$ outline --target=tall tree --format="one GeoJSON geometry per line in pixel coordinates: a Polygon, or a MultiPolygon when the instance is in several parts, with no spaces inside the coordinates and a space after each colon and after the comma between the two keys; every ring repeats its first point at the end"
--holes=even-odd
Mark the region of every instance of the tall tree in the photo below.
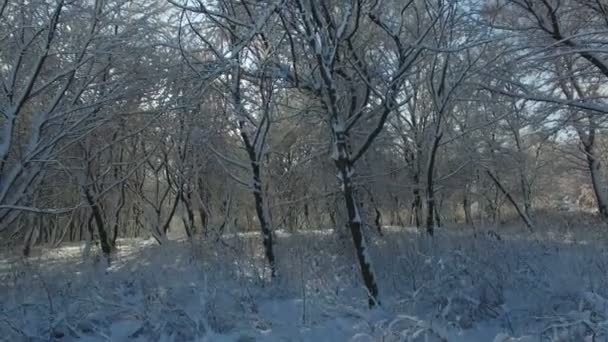
{"type": "Polygon", "coordinates": [[[362,277],[368,293],[370,307],[378,304],[378,286],[365,239],[355,180],[355,164],[367,152],[374,141],[383,131],[387,118],[408,100],[410,87],[405,79],[423,50],[423,44],[440,16],[450,6],[439,3],[411,1],[405,4],[393,3],[382,5],[389,6],[390,12],[378,3],[362,1],[347,1],[343,3],[298,0],[284,22],[293,40],[301,44],[300,50],[291,52],[294,57],[299,53],[304,53],[302,64],[297,59],[292,60],[293,80],[313,93],[321,103],[331,139],[331,157],[334,162],[348,218],[348,225],[353,241],[362,277]],[[415,16],[416,10],[427,14],[423,20],[415,16]],[[371,130],[360,130],[372,126],[371,130]]]}

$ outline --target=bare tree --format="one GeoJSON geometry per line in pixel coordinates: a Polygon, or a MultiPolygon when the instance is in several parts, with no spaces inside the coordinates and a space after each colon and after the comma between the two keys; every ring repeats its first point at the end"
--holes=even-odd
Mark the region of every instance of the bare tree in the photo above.
{"type": "MultiPolygon", "coordinates": [[[[143,77],[144,69],[150,67],[144,56],[152,46],[140,43],[139,38],[150,30],[150,18],[159,13],[155,5],[140,5],[150,14],[136,19],[129,19],[129,11],[111,2],[98,1],[91,3],[56,1],[41,1],[22,3],[4,2],[1,14],[0,34],[3,38],[0,53],[0,85],[0,107],[2,132],[0,147],[0,231],[5,230],[24,210],[42,213],[62,213],[70,208],[32,207],[31,195],[49,174],[50,166],[68,170],[73,166],[65,158],[74,146],[103,126],[111,124],[121,111],[127,111],[125,103],[151,90],[149,78],[143,77]]],[[[71,206],[75,208],[84,205],[76,196],[71,206]]]]}
{"type": "MultiPolygon", "coordinates": [[[[237,159],[226,156],[211,146],[211,150],[218,155],[218,161],[249,172],[249,181],[244,181],[227,169],[226,170],[234,180],[250,189],[252,193],[266,257],[271,271],[271,277],[275,277],[276,271],[272,231],[267,200],[264,195],[262,165],[266,152],[266,139],[272,123],[272,113],[275,109],[275,83],[272,77],[266,70],[273,57],[275,46],[265,28],[273,13],[282,6],[282,0],[266,5],[250,5],[246,3],[237,4],[227,1],[220,1],[216,9],[209,8],[199,2],[197,6],[190,6],[186,3],[172,2],[182,10],[182,21],[186,20],[193,38],[207,47],[207,60],[201,60],[196,51],[186,52],[180,41],[180,49],[191,68],[200,75],[201,80],[215,79],[215,85],[222,88],[226,95],[224,99],[226,115],[235,123],[231,131],[239,135],[246,154],[247,162],[243,163],[237,159]],[[213,31],[219,36],[214,42],[205,36],[204,31],[213,31]],[[198,14],[204,22],[194,22],[188,13],[198,14]],[[213,69],[203,71],[195,64],[214,65],[213,69]]],[[[180,38],[183,30],[180,26],[180,38]]]]}
{"type": "MultiPolygon", "coordinates": [[[[301,0],[296,2],[291,16],[284,21],[291,34],[292,40],[303,44],[302,50],[306,58],[301,65],[297,59],[292,61],[293,80],[302,87],[312,91],[321,101],[331,136],[331,157],[335,164],[348,217],[348,225],[354,244],[363,280],[369,295],[369,306],[378,304],[378,286],[365,241],[360,210],[354,178],[355,164],[368,150],[376,138],[382,131],[389,115],[400,108],[407,101],[409,86],[406,81],[406,76],[423,50],[423,43],[441,14],[447,9],[443,6],[432,7],[431,3],[420,4],[412,1],[405,4],[395,4],[395,11],[402,14],[389,18],[381,12],[381,6],[363,1],[349,1],[342,3],[307,1],[301,0]],[[412,13],[416,10],[426,11],[426,20],[416,20],[412,13]],[[372,126],[371,130],[360,132],[362,126],[372,126]],[[310,75],[303,74],[302,68],[310,69],[310,75]],[[412,20],[411,24],[406,24],[407,20],[412,20]]],[[[291,54],[295,57],[299,53],[294,50],[291,54]]]]}
{"type": "Polygon", "coordinates": [[[507,67],[519,62],[539,76],[539,80],[531,81],[522,77],[515,81],[508,79],[514,72],[495,73],[502,76],[500,81],[510,81],[513,85],[512,90],[498,89],[494,90],[506,95],[528,99],[568,109],[564,117],[562,125],[573,125],[578,133],[585,154],[600,215],[606,218],[608,214],[608,197],[605,193],[605,178],[594,147],[595,137],[598,130],[598,114],[607,114],[608,108],[597,90],[599,84],[604,82],[608,77],[608,65],[605,60],[607,42],[605,32],[608,26],[606,6],[597,0],[573,1],[545,0],[541,1],[521,0],[510,0],[505,2],[501,12],[490,6],[486,9],[488,18],[487,24],[498,32],[517,32],[516,42],[520,52],[505,54],[514,61],[506,63],[507,67]]]}

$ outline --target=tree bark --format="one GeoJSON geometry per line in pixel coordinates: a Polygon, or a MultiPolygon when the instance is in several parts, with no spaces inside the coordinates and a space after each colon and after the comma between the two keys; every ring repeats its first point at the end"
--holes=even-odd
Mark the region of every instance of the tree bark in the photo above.
{"type": "Polygon", "coordinates": [[[273,238],[270,226],[270,223],[262,192],[262,184],[260,166],[255,147],[251,144],[248,134],[242,129],[244,123],[240,121],[241,129],[241,136],[248,154],[251,167],[252,177],[252,191],[254,199],[256,212],[259,223],[262,236],[263,244],[265,251],[265,256],[269,264],[271,271],[271,276],[273,279],[276,275],[275,257],[273,247],[273,238]]]}
{"type": "Polygon", "coordinates": [[[260,225],[265,253],[266,258],[269,264],[271,271],[271,277],[276,277],[276,269],[274,252],[273,247],[273,239],[265,206],[264,205],[264,200],[262,192],[259,163],[256,160],[251,162],[253,174],[253,196],[254,196],[256,212],[260,225]]]}
{"type": "Polygon", "coordinates": [[[379,235],[381,236],[383,235],[382,226],[382,214],[378,205],[374,197],[372,192],[369,188],[365,187],[365,189],[368,195],[369,195],[370,203],[374,211],[375,215],[374,220],[374,224],[379,235]]]}
{"type": "Polygon", "coordinates": [[[208,207],[208,203],[209,201],[207,192],[204,192],[203,180],[198,176],[197,183],[197,191],[199,202],[199,209],[198,209],[202,233],[205,238],[208,234],[208,224],[210,213],[208,207]]]}
{"type": "Polygon", "coordinates": [[[84,193],[92,212],[93,218],[97,227],[98,232],[100,241],[101,248],[103,253],[109,261],[109,259],[114,247],[111,243],[110,237],[109,237],[105,228],[103,217],[101,210],[97,202],[95,202],[93,198],[88,189],[84,188],[84,193]]]}
{"type": "Polygon", "coordinates": [[[120,193],[119,202],[115,208],[114,219],[114,223],[112,229],[112,238],[111,242],[115,247],[119,233],[120,221],[121,213],[126,203],[126,186],[124,183],[120,185],[120,193]]]}
{"type": "Polygon", "coordinates": [[[434,236],[435,222],[434,218],[436,209],[435,206],[434,174],[437,151],[439,147],[439,143],[442,137],[441,133],[435,134],[435,136],[429,158],[427,169],[426,189],[427,199],[427,208],[426,229],[428,236],[434,236]]]}
{"type": "Polygon", "coordinates": [[[346,133],[342,132],[336,132],[334,127],[334,147],[337,154],[334,158],[335,165],[339,173],[339,177],[341,181],[343,195],[348,215],[348,224],[353,241],[362,277],[368,293],[368,303],[371,308],[379,304],[378,296],[379,292],[375,274],[374,273],[365,239],[363,235],[362,226],[362,222],[360,214],[360,209],[357,203],[353,187],[352,180],[354,169],[350,159],[350,155],[347,141],[348,137],[346,133]]]}
{"type": "Polygon", "coordinates": [[[412,202],[411,209],[411,215],[410,224],[415,224],[416,228],[420,228],[421,223],[422,201],[419,187],[418,186],[419,183],[418,176],[415,176],[414,180],[415,182],[413,193],[414,198],[412,202]]]}
{"type": "MultiPolygon", "coordinates": [[[[241,67],[238,65],[234,67],[232,75],[232,91],[233,101],[238,117],[238,124],[242,141],[248,156],[251,169],[251,190],[254,198],[255,208],[259,223],[265,252],[265,256],[269,264],[272,279],[276,276],[276,272],[275,257],[273,247],[273,240],[268,209],[264,200],[260,166],[264,147],[264,139],[270,128],[270,121],[268,103],[265,103],[264,117],[255,127],[255,136],[250,136],[246,130],[249,126],[245,108],[242,102],[241,93],[241,67]]],[[[236,42],[236,37],[232,36],[233,42],[236,42]]],[[[240,57],[237,56],[237,61],[240,62],[240,57]]]]}
{"type": "MultiPolygon", "coordinates": [[[[530,183],[526,174],[527,168],[527,154],[522,145],[522,140],[519,131],[520,125],[518,121],[518,125],[514,127],[510,125],[515,142],[517,150],[517,154],[518,170],[519,177],[520,187],[522,194],[524,210],[525,213],[530,219],[532,211],[532,192],[530,183]]],[[[516,110],[517,119],[519,119],[519,114],[516,110]]]]}
{"type": "Polygon", "coordinates": [[[196,232],[194,212],[192,208],[192,197],[191,192],[184,190],[180,191],[181,201],[183,205],[186,211],[186,217],[181,217],[184,225],[184,229],[189,239],[193,238],[196,232]]]}
{"type": "Polygon", "coordinates": [[[438,227],[442,227],[441,213],[441,208],[443,203],[441,199],[439,202],[439,205],[435,205],[435,209],[434,211],[436,226],[438,227]]]}

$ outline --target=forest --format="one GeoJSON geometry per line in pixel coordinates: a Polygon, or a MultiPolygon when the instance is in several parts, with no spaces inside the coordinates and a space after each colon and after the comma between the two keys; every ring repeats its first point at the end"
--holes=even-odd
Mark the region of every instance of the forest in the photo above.
{"type": "Polygon", "coordinates": [[[0,341],[451,341],[526,342],[608,341],[608,0],[0,0],[0,341]]]}

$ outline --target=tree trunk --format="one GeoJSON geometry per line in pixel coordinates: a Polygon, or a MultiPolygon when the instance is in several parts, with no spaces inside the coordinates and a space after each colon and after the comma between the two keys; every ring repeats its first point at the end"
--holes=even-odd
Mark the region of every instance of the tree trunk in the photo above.
{"type": "Polygon", "coordinates": [[[337,224],[336,215],[335,211],[328,202],[327,205],[327,210],[330,221],[331,228],[332,227],[337,228],[337,224]]]}
{"type": "Polygon", "coordinates": [[[382,216],[381,212],[378,207],[375,207],[374,209],[376,214],[374,222],[376,226],[378,232],[381,236],[383,235],[382,228],[382,216]]]}
{"type": "Polygon", "coordinates": [[[309,207],[308,203],[305,203],[304,206],[304,213],[306,228],[310,228],[311,226],[309,215],[309,207]]]}
{"type": "Polygon", "coordinates": [[[411,215],[410,224],[415,224],[416,228],[420,228],[421,223],[422,201],[419,187],[418,186],[418,177],[414,177],[415,185],[413,192],[413,197],[414,197],[411,208],[411,215]]]}
{"type": "MultiPolygon", "coordinates": [[[[517,154],[518,172],[520,187],[522,194],[523,203],[524,211],[527,217],[531,218],[532,206],[532,195],[531,186],[529,182],[526,174],[527,168],[527,153],[523,147],[522,140],[520,135],[519,128],[521,125],[518,121],[518,125],[514,127],[510,125],[514,139],[517,150],[517,154]]],[[[519,115],[518,113],[516,119],[519,119],[519,115]]]]}
{"type": "Polygon", "coordinates": [[[348,224],[353,241],[362,277],[367,290],[369,299],[367,304],[371,307],[379,304],[378,296],[379,292],[376,280],[365,239],[363,235],[360,211],[356,200],[352,182],[352,177],[354,173],[354,169],[350,159],[350,154],[348,149],[347,136],[344,132],[340,132],[334,131],[334,145],[335,153],[334,160],[342,184],[342,191],[348,215],[348,224]]]}
{"type": "Polygon", "coordinates": [[[143,224],[142,219],[143,211],[140,207],[138,203],[136,201],[133,206],[134,224],[135,228],[133,233],[135,237],[139,237],[142,229],[143,228],[143,224]]]}
{"type": "MultiPolygon", "coordinates": [[[[263,244],[265,251],[265,256],[269,264],[271,271],[271,276],[273,279],[276,275],[276,270],[275,257],[273,247],[273,238],[270,226],[270,222],[265,204],[264,198],[262,192],[262,184],[260,168],[260,162],[257,155],[255,147],[251,143],[247,134],[242,129],[241,136],[248,154],[251,167],[252,177],[252,189],[257,217],[259,222],[262,236],[263,244]]],[[[245,124],[241,122],[241,127],[245,124]]]]}
{"type": "Polygon", "coordinates": [[[208,193],[204,191],[203,182],[200,176],[197,180],[197,187],[198,187],[197,191],[199,202],[199,209],[198,209],[202,233],[205,238],[208,234],[208,224],[210,213],[207,205],[209,202],[208,193]]]}
{"type": "Polygon", "coordinates": [[[39,230],[33,220],[26,219],[26,225],[30,224],[28,228],[27,226],[27,232],[25,238],[24,246],[23,250],[23,254],[25,257],[29,257],[31,253],[31,250],[35,243],[37,242],[39,234],[39,230]]]}
{"type": "Polygon", "coordinates": [[[201,223],[201,227],[204,238],[208,236],[208,223],[207,225],[208,220],[208,216],[206,210],[201,207],[200,209],[199,207],[199,215],[201,223]]]}
{"type": "Polygon", "coordinates": [[[260,225],[265,253],[266,258],[269,264],[271,271],[271,276],[273,279],[276,275],[276,269],[274,252],[273,247],[273,239],[265,206],[264,205],[264,199],[262,194],[262,190],[259,165],[255,160],[251,162],[253,174],[253,196],[254,196],[256,212],[260,225]]]}
{"type": "Polygon", "coordinates": [[[498,179],[490,170],[485,170],[488,175],[496,185],[501,192],[505,195],[507,199],[512,205],[515,209],[522,220],[531,231],[534,226],[531,220],[521,208],[514,199],[508,191],[503,186],[498,179]]]}
{"type": "Polygon", "coordinates": [[[589,133],[588,141],[583,141],[583,145],[586,156],[587,164],[591,177],[594,194],[596,198],[599,214],[604,219],[608,219],[608,194],[606,190],[606,186],[603,175],[603,170],[601,162],[598,159],[595,148],[595,132],[594,130],[589,133]]]}
{"type": "Polygon", "coordinates": [[[524,210],[525,214],[529,217],[532,217],[532,208],[531,191],[530,186],[525,178],[523,177],[526,177],[522,175],[521,184],[523,196],[523,200],[524,210]]]}
{"type": "Polygon", "coordinates": [[[471,205],[469,199],[469,197],[467,193],[466,192],[463,198],[463,207],[465,218],[465,224],[467,225],[471,225],[473,222],[471,212],[471,205]]]}
{"type": "Polygon", "coordinates": [[[398,196],[394,195],[393,198],[394,205],[391,211],[391,217],[390,224],[393,226],[398,225],[400,221],[399,216],[399,211],[400,207],[399,200],[398,196]]]}
{"type": "Polygon", "coordinates": [[[181,200],[183,204],[186,211],[186,217],[182,217],[183,225],[184,223],[184,228],[189,239],[193,238],[196,232],[195,218],[191,203],[192,203],[192,198],[191,193],[183,190],[181,192],[181,200]]]}
{"type": "Polygon", "coordinates": [[[439,205],[435,205],[434,216],[435,214],[435,219],[437,227],[442,227],[441,217],[440,210],[441,212],[442,202],[440,199],[439,205]]]}
{"type": "Polygon", "coordinates": [[[439,147],[439,143],[442,137],[442,133],[440,133],[435,135],[435,136],[429,158],[427,169],[426,189],[427,199],[427,211],[426,228],[428,235],[432,236],[434,235],[435,223],[434,216],[435,218],[435,202],[434,179],[434,173],[437,151],[439,147]]]}
{"type": "Polygon", "coordinates": [[[112,229],[112,238],[111,242],[113,246],[116,246],[116,242],[119,234],[120,221],[121,213],[126,203],[126,186],[123,182],[120,186],[120,192],[119,203],[118,203],[114,213],[114,223],[112,229]]]}
{"type": "Polygon", "coordinates": [[[105,228],[103,217],[99,205],[94,200],[88,189],[84,189],[85,196],[90,207],[96,224],[99,236],[101,246],[103,254],[109,259],[114,247],[111,243],[110,237],[109,237],[105,228]]]}
{"type": "Polygon", "coordinates": [[[368,195],[369,195],[370,203],[374,211],[375,215],[374,220],[374,224],[379,235],[381,236],[383,235],[382,226],[382,214],[378,205],[376,202],[372,192],[369,188],[365,187],[365,189],[368,195]]]}

